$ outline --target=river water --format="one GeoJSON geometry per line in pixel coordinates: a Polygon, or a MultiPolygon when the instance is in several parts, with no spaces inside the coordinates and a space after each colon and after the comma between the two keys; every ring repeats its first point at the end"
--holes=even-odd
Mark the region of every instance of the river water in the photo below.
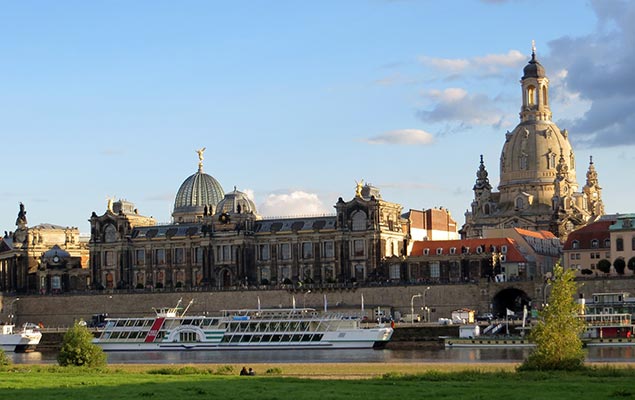
{"type": "MultiPolygon", "coordinates": [[[[115,364],[125,363],[136,364],[147,364],[232,363],[331,363],[380,362],[427,363],[493,363],[520,362],[526,358],[531,349],[521,348],[454,348],[450,349],[376,350],[287,350],[279,351],[257,350],[205,351],[125,352],[107,352],[108,363],[115,364]]],[[[635,362],[635,347],[593,347],[585,349],[587,361],[611,363],[635,362]]],[[[16,364],[55,364],[57,354],[53,352],[34,352],[25,354],[7,353],[16,364]]]]}

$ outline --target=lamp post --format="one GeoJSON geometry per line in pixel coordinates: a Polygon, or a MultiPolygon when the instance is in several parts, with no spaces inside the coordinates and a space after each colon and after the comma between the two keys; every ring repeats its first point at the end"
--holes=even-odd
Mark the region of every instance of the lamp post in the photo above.
{"type": "Polygon", "coordinates": [[[21,299],[18,297],[11,301],[11,313],[9,316],[10,320],[10,324],[13,325],[13,321],[15,316],[15,303],[21,299]]]}
{"type": "Polygon", "coordinates": [[[411,297],[411,323],[414,323],[414,300],[416,297],[420,297],[424,296],[420,293],[416,294],[411,297]]]}
{"type": "Polygon", "coordinates": [[[306,296],[311,293],[311,290],[308,290],[304,293],[303,298],[303,308],[306,308],[306,296]]]}
{"type": "Polygon", "coordinates": [[[428,290],[430,290],[430,289],[429,285],[424,291],[423,296],[423,307],[426,314],[425,322],[429,322],[429,309],[430,308],[426,307],[426,295],[428,290]]]}

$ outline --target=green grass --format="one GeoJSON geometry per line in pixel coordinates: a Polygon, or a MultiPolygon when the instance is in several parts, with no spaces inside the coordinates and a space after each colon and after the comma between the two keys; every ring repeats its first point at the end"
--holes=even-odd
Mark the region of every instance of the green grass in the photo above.
{"type": "Polygon", "coordinates": [[[457,367],[415,364],[402,369],[416,372],[400,372],[396,364],[359,364],[360,370],[369,372],[361,377],[354,371],[357,364],[347,365],[344,370],[335,365],[289,364],[275,366],[255,364],[257,377],[238,377],[236,366],[113,366],[96,370],[47,366],[17,366],[0,372],[0,391],[2,398],[26,400],[33,399],[170,399],[224,399],[306,400],[391,398],[400,399],[525,399],[635,399],[635,369],[628,367],[592,367],[585,371],[572,373],[562,372],[517,372],[505,365],[499,369],[462,366],[460,371],[457,367]],[[305,371],[305,378],[299,378],[291,375],[304,375],[297,369],[312,368],[316,370],[305,371]]]}

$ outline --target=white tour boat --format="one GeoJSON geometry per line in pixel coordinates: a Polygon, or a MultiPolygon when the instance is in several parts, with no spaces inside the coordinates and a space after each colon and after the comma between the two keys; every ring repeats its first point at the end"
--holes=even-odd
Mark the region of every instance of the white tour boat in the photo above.
{"type": "Polygon", "coordinates": [[[19,330],[15,330],[15,325],[9,324],[0,325],[0,348],[5,351],[12,352],[26,352],[33,351],[40,341],[42,336],[42,334],[36,324],[29,323],[25,323],[19,330]]]}
{"type": "Polygon", "coordinates": [[[108,351],[199,350],[311,349],[350,348],[381,348],[389,341],[393,333],[393,328],[380,325],[368,328],[362,327],[360,319],[335,313],[321,313],[312,308],[223,310],[219,316],[195,316],[185,315],[189,306],[181,313],[177,303],[177,307],[154,309],[156,315],[152,317],[118,318],[109,318],[103,331],[93,342],[108,351]]]}

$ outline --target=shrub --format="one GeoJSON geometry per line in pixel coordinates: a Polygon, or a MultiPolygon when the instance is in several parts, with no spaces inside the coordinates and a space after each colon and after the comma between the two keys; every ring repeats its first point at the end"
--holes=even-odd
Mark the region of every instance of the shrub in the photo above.
{"type": "Polygon", "coordinates": [[[597,269],[607,274],[610,273],[611,265],[610,261],[606,260],[607,259],[603,259],[599,261],[597,265],[597,269]]]}
{"type": "Polygon", "coordinates": [[[86,326],[81,325],[76,322],[66,333],[63,339],[62,346],[57,358],[59,366],[76,366],[101,367],[106,364],[106,355],[100,347],[92,343],[93,336],[86,326]]]}
{"type": "Polygon", "coordinates": [[[617,258],[614,262],[613,265],[618,275],[623,275],[626,267],[626,263],[624,259],[620,257],[621,258],[617,258]]]}
{"type": "Polygon", "coordinates": [[[557,264],[554,268],[554,277],[551,284],[552,288],[548,303],[540,313],[538,323],[532,330],[529,338],[535,342],[536,347],[518,370],[578,370],[584,368],[584,355],[580,336],[584,329],[584,321],[578,317],[579,306],[575,298],[579,287],[574,280],[574,270],[565,270],[557,264]]]}
{"type": "Polygon", "coordinates": [[[634,271],[635,269],[635,257],[631,257],[628,262],[627,267],[629,270],[634,271]]]}
{"type": "Polygon", "coordinates": [[[10,366],[12,363],[11,359],[10,359],[2,349],[0,349],[0,369],[10,366]]]}

